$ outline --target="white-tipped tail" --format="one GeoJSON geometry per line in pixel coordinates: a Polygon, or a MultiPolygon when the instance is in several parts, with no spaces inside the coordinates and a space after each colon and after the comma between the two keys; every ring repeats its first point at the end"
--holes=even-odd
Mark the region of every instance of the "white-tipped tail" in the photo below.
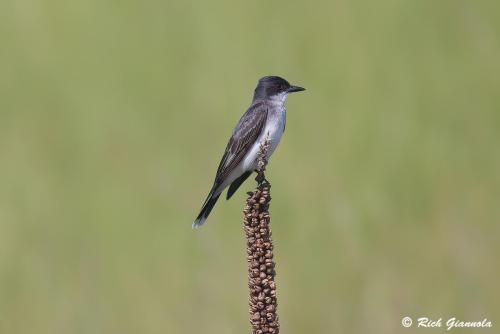
{"type": "Polygon", "coordinates": [[[206,217],[199,217],[201,218],[197,218],[192,224],[192,228],[195,229],[199,228],[201,226],[205,223],[206,219],[206,217]]]}
{"type": "Polygon", "coordinates": [[[192,228],[197,228],[203,225],[214,206],[218,199],[220,195],[220,193],[217,195],[213,195],[212,191],[207,198],[198,216],[195,220],[192,225],[192,228]]]}

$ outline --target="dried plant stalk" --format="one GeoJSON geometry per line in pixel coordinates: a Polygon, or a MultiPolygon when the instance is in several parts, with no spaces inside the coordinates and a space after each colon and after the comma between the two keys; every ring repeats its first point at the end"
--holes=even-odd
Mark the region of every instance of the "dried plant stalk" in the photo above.
{"type": "Polygon", "coordinates": [[[258,164],[258,175],[256,178],[258,185],[254,192],[249,192],[249,194],[244,211],[244,230],[247,238],[248,282],[250,293],[249,303],[250,307],[250,322],[252,326],[253,334],[257,334],[270,333],[275,334],[279,333],[279,324],[277,312],[276,283],[275,285],[275,263],[273,259],[273,246],[271,235],[269,210],[271,184],[264,178],[264,171],[267,164],[267,150],[270,142],[266,139],[265,144],[261,145],[258,164]]]}

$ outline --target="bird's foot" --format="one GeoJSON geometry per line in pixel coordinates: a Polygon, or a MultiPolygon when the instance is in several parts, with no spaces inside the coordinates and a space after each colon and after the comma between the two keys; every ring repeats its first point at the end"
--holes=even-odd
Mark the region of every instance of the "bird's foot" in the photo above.
{"type": "Polygon", "coordinates": [[[258,172],[256,177],[255,179],[257,182],[259,186],[265,183],[269,183],[265,177],[264,173],[262,172],[258,172]]]}

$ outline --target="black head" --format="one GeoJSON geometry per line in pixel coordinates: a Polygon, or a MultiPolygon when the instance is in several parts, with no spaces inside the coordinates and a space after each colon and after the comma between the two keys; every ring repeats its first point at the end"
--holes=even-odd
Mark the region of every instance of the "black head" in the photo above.
{"type": "Polygon", "coordinates": [[[267,76],[260,79],[254,93],[254,99],[261,99],[270,97],[278,95],[284,93],[289,93],[301,91],[305,90],[304,88],[296,86],[290,85],[290,83],[284,79],[280,77],[276,76],[267,76]]]}

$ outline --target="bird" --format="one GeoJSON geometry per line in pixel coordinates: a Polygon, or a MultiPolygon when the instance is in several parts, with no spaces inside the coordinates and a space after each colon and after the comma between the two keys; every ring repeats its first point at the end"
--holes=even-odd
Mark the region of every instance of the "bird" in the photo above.
{"type": "Polygon", "coordinates": [[[246,179],[256,170],[260,146],[268,139],[267,159],[269,159],[279,143],[285,129],[286,119],[286,112],[284,104],[288,95],[295,92],[305,91],[305,88],[292,85],[286,80],[278,76],[267,76],[260,78],[254,92],[253,98],[250,106],[243,115],[233,130],[217,170],[213,185],[198,215],[192,225],[193,229],[203,225],[223,191],[229,186],[226,196],[228,201],[246,179]]]}

